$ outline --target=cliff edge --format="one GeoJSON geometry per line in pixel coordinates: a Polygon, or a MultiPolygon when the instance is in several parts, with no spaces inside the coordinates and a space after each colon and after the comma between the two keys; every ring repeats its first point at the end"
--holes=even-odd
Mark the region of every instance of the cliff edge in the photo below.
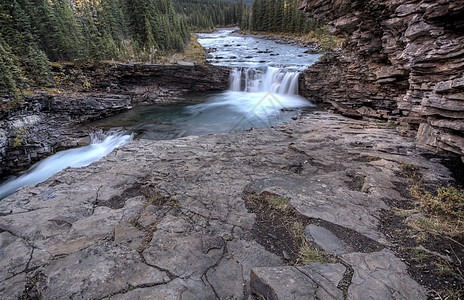
{"type": "Polygon", "coordinates": [[[340,52],[316,64],[305,72],[305,95],[311,99],[331,103],[337,108],[356,110],[358,114],[396,120],[406,123],[418,129],[416,140],[419,144],[435,150],[459,155],[464,158],[464,1],[430,0],[389,1],[375,0],[362,1],[334,0],[303,0],[300,7],[310,17],[330,25],[332,32],[345,37],[345,42],[340,52]]]}

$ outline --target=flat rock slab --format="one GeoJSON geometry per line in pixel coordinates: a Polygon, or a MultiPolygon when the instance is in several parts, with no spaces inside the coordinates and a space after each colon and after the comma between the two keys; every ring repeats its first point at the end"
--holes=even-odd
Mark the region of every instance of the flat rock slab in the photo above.
{"type": "Polygon", "coordinates": [[[354,272],[351,284],[348,290],[348,299],[427,299],[427,293],[425,289],[409,277],[406,265],[389,250],[385,249],[379,252],[367,253],[351,253],[342,256],[344,260],[353,267],[354,272]]]}
{"type": "Polygon", "coordinates": [[[280,299],[335,299],[344,299],[342,291],[336,287],[345,270],[344,266],[340,264],[333,265],[331,264],[319,269],[319,265],[313,265],[310,267],[291,267],[291,266],[267,268],[253,268],[251,271],[251,289],[252,293],[263,298],[275,300],[280,299]],[[334,281],[334,272],[338,272],[340,279],[334,281]],[[328,276],[324,273],[328,271],[328,276]]]}
{"type": "Polygon", "coordinates": [[[348,252],[344,245],[341,242],[333,233],[323,227],[312,224],[306,227],[305,232],[306,239],[315,243],[321,247],[324,251],[330,254],[340,255],[345,254],[348,252]]]}
{"type": "MultiPolygon", "coordinates": [[[[48,299],[91,299],[108,297],[118,299],[162,298],[167,299],[245,299],[251,296],[250,270],[276,292],[307,296],[314,291],[322,299],[340,299],[337,283],[344,271],[327,265],[296,267],[287,267],[281,251],[271,252],[254,240],[256,216],[247,209],[243,195],[245,191],[259,192],[266,191],[292,198],[290,202],[301,214],[346,228],[359,235],[387,245],[387,239],[377,230],[382,209],[389,209],[383,200],[397,192],[394,182],[405,180],[395,175],[404,161],[443,178],[450,178],[447,169],[424,158],[410,139],[399,136],[394,129],[382,128],[366,121],[355,121],[327,113],[315,113],[296,121],[265,129],[164,141],[139,140],[117,149],[100,161],[79,169],[68,168],[40,184],[23,188],[0,203],[0,299],[41,296],[48,299]],[[302,280],[307,288],[303,289],[283,285],[285,278],[302,280]],[[282,281],[277,280],[279,274],[288,274],[282,281]],[[363,178],[372,178],[372,182],[361,182],[363,178]]],[[[311,234],[320,246],[339,254],[355,271],[349,291],[353,298],[362,295],[375,295],[374,287],[397,299],[424,295],[423,290],[405,273],[405,268],[391,252],[344,254],[341,245],[321,228],[311,227],[311,234]],[[388,265],[379,265],[385,258],[388,265]]],[[[336,233],[349,251],[349,241],[336,233]]]]}

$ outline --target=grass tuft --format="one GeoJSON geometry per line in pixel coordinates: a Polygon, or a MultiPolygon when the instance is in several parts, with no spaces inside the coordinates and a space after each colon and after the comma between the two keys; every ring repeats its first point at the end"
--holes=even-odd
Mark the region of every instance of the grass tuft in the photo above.
{"type": "Polygon", "coordinates": [[[422,181],[422,177],[417,169],[414,165],[402,162],[401,167],[409,182],[409,191],[415,202],[416,209],[402,212],[405,215],[411,212],[424,212],[425,217],[421,217],[415,218],[409,221],[409,225],[420,232],[426,232],[435,235],[446,235],[450,237],[456,237],[464,235],[464,190],[458,189],[454,187],[440,187],[434,191],[427,191],[423,185],[422,181]]]}
{"type": "Polygon", "coordinates": [[[284,197],[272,193],[266,192],[262,193],[258,195],[254,194],[249,195],[250,200],[253,200],[258,202],[267,204],[272,208],[281,211],[286,211],[288,207],[290,202],[290,198],[284,197]]]}

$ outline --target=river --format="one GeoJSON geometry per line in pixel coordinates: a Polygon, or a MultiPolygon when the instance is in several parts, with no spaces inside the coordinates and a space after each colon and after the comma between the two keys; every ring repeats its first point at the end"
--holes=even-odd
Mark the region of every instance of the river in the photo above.
{"type": "Polygon", "coordinates": [[[319,56],[304,53],[304,48],[258,37],[240,35],[234,32],[238,28],[224,28],[212,33],[201,33],[198,42],[209,51],[208,61],[213,64],[232,67],[229,85],[229,90],[219,93],[185,96],[185,102],[167,105],[150,105],[137,107],[129,111],[86,125],[108,131],[93,136],[91,145],[59,152],[36,164],[19,176],[10,178],[0,186],[0,199],[12,194],[21,186],[39,183],[67,167],[82,167],[100,159],[116,148],[132,141],[132,137],[156,140],[172,139],[193,135],[202,135],[268,127],[296,118],[304,108],[315,107],[312,103],[298,95],[298,79],[301,71],[316,61],[319,56]]]}

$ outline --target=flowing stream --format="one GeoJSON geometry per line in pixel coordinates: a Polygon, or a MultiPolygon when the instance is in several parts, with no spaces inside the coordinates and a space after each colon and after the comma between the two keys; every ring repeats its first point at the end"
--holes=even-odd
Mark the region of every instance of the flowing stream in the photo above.
{"type": "Polygon", "coordinates": [[[140,138],[156,140],[172,139],[193,135],[202,135],[268,127],[291,120],[299,115],[302,109],[315,106],[310,102],[298,94],[298,80],[301,71],[318,59],[318,55],[304,54],[304,48],[255,37],[236,35],[234,29],[226,28],[207,34],[200,34],[199,42],[215,55],[210,55],[209,61],[213,64],[231,66],[229,90],[219,93],[185,96],[185,102],[167,105],[150,105],[137,107],[127,112],[88,124],[87,126],[108,130],[108,134],[98,133],[92,135],[92,143],[87,146],[59,152],[37,163],[21,175],[8,180],[0,186],[0,199],[8,196],[24,185],[36,184],[44,181],[54,174],[67,167],[82,167],[100,159],[118,147],[130,142],[135,134],[140,138]]]}
{"type": "Polygon", "coordinates": [[[0,186],[0,200],[13,193],[22,186],[36,184],[42,182],[67,167],[73,167],[77,168],[87,166],[93,162],[99,160],[111,152],[116,148],[132,141],[133,135],[126,135],[119,132],[110,132],[106,134],[99,132],[91,134],[91,144],[83,147],[61,151],[33,165],[30,169],[20,176],[9,179],[0,186]]]}

